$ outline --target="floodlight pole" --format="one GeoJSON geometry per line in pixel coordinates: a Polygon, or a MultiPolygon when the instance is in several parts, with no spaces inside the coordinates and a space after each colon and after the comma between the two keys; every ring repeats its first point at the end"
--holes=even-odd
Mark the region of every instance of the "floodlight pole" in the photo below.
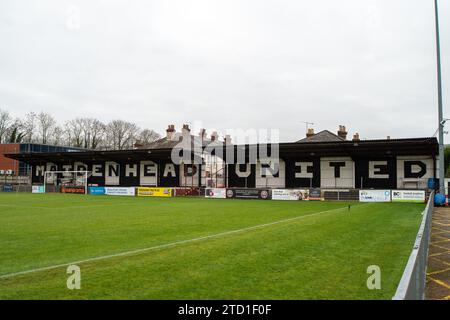
{"type": "Polygon", "coordinates": [[[445,188],[444,181],[445,177],[444,146],[444,128],[445,122],[443,118],[442,88],[441,69],[440,43],[439,26],[438,4],[437,0],[434,0],[435,14],[436,41],[437,67],[437,75],[438,97],[438,105],[439,127],[439,193],[445,193],[445,188]]]}

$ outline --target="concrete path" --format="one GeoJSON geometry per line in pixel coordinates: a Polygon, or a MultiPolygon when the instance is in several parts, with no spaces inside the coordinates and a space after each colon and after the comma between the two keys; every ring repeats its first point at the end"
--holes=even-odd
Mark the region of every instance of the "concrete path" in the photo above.
{"type": "Polygon", "coordinates": [[[450,208],[446,207],[436,207],[434,211],[429,256],[428,261],[426,291],[425,293],[426,299],[439,300],[450,300],[450,208]]]}

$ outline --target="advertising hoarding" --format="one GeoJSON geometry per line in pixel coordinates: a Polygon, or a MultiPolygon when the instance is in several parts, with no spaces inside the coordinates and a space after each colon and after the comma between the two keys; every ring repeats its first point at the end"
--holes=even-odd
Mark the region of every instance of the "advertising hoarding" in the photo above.
{"type": "Polygon", "coordinates": [[[391,191],[389,190],[360,190],[359,193],[359,201],[362,202],[391,202],[391,191]]]}
{"type": "Polygon", "coordinates": [[[85,187],[79,186],[61,186],[60,191],[62,193],[66,193],[81,194],[85,194],[86,190],[85,191],[85,187]]]}
{"type": "Polygon", "coordinates": [[[171,197],[172,195],[172,188],[160,188],[154,187],[156,188],[146,187],[141,187],[137,188],[137,194],[138,196],[151,197],[171,197]]]}
{"type": "Polygon", "coordinates": [[[106,195],[123,196],[135,196],[135,188],[133,187],[106,187],[105,189],[105,193],[106,195]]]}
{"type": "Polygon", "coordinates": [[[227,189],[223,188],[207,188],[205,191],[205,197],[208,198],[220,198],[225,199],[227,196],[227,189]]]}
{"type": "Polygon", "coordinates": [[[89,194],[94,195],[104,195],[105,193],[105,188],[103,187],[89,187],[89,194]]]}
{"type": "Polygon", "coordinates": [[[45,193],[45,191],[44,186],[33,185],[32,188],[32,193],[45,193]]]}
{"type": "Polygon", "coordinates": [[[12,184],[6,184],[4,185],[3,186],[3,190],[1,191],[6,192],[13,192],[14,189],[12,184]]]}
{"type": "Polygon", "coordinates": [[[324,199],[322,192],[322,190],[318,188],[313,188],[309,189],[309,195],[308,200],[313,201],[311,200],[319,201],[323,201],[324,199]]]}
{"type": "Polygon", "coordinates": [[[392,202],[407,202],[420,203],[424,203],[425,201],[425,191],[423,190],[392,190],[392,202]]]}
{"type": "Polygon", "coordinates": [[[199,196],[200,194],[200,188],[196,187],[179,187],[175,188],[172,188],[174,197],[189,196],[199,196]]]}
{"type": "Polygon", "coordinates": [[[247,199],[257,199],[266,200],[270,199],[270,190],[266,189],[227,189],[226,193],[226,197],[228,198],[247,199]]]}
{"type": "Polygon", "coordinates": [[[293,189],[272,189],[272,200],[289,200],[293,201],[304,200],[308,200],[309,196],[309,190],[293,189]]]}

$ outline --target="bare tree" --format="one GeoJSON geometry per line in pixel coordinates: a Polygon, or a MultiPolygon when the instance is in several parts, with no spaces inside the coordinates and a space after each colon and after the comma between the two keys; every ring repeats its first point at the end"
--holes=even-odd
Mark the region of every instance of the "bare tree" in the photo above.
{"type": "Polygon", "coordinates": [[[98,120],[94,120],[91,127],[91,148],[94,149],[98,149],[101,145],[104,140],[105,132],[106,128],[105,124],[98,120]]]}
{"type": "Polygon", "coordinates": [[[48,113],[41,111],[37,116],[37,120],[39,131],[39,138],[41,143],[43,144],[47,144],[51,140],[51,136],[54,132],[54,129],[56,125],[56,122],[52,115],[48,113]]]}
{"type": "Polygon", "coordinates": [[[127,149],[131,149],[136,141],[137,136],[139,132],[139,128],[136,124],[128,122],[121,120],[113,120],[107,124],[106,129],[106,138],[105,145],[107,149],[120,150],[127,149]]]}
{"type": "Polygon", "coordinates": [[[134,123],[118,120],[111,121],[106,125],[97,119],[93,118],[78,118],[65,122],[63,127],[59,126],[51,114],[42,111],[37,114],[33,112],[29,112],[21,119],[17,119],[13,120],[8,112],[0,110],[0,142],[24,143],[36,143],[60,145],[66,145],[76,147],[82,147],[90,149],[111,149],[115,150],[132,149],[135,143],[148,144],[160,138],[159,134],[153,130],[149,129],[142,130],[134,123]]]}
{"type": "Polygon", "coordinates": [[[64,130],[59,126],[55,126],[52,131],[49,138],[50,139],[48,143],[58,146],[64,145],[66,144],[64,130]]]}
{"type": "Polygon", "coordinates": [[[103,139],[105,131],[105,125],[96,119],[90,118],[84,118],[83,121],[84,148],[97,149],[100,145],[103,139]]]}
{"type": "Polygon", "coordinates": [[[81,118],[76,118],[65,123],[65,133],[67,136],[68,143],[70,146],[77,147],[83,147],[84,138],[83,135],[84,120],[81,118]]]}
{"type": "Polygon", "coordinates": [[[139,134],[137,138],[137,142],[140,144],[145,145],[147,145],[161,138],[161,135],[153,130],[149,129],[143,129],[139,134]]]}
{"type": "Polygon", "coordinates": [[[1,143],[5,142],[8,129],[11,123],[12,119],[9,113],[10,112],[4,111],[0,109],[0,143],[1,143]]]}
{"type": "Polygon", "coordinates": [[[28,143],[30,143],[35,142],[36,134],[37,120],[37,116],[34,112],[30,112],[25,115],[24,120],[20,121],[22,122],[22,126],[25,133],[25,134],[22,141],[28,143]]]}
{"type": "Polygon", "coordinates": [[[68,143],[70,146],[87,148],[91,149],[95,149],[99,148],[104,136],[105,129],[105,125],[96,119],[90,118],[77,118],[66,122],[65,127],[65,134],[67,138],[68,143]]]}

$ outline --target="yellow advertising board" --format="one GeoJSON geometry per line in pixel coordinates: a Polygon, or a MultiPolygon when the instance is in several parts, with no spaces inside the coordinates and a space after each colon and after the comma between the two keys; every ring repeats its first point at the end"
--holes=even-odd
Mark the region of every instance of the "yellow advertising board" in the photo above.
{"type": "Polygon", "coordinates": [[[172,188],[164,188],[142,187],[138,187],[137,190],[137,196],[157,197],[171,197],[172,195],[172,188]]]}

